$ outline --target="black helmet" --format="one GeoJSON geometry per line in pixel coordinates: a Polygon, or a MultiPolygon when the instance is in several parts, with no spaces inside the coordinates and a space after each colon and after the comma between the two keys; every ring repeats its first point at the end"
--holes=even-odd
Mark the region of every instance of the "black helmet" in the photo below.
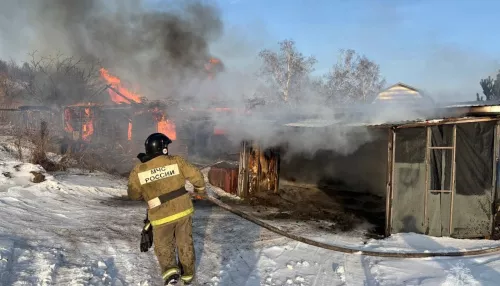
{"type": "Polygon", "coordinates": [[[165,135],[161,133],[154,133],[149,136],[148,137],[145,142],[145,147],[146,155],[150,156],[161,155],[161,154],[166,155],[168,152],[168,144],[172,143],[171,139],[170,139],[165,135]]]}

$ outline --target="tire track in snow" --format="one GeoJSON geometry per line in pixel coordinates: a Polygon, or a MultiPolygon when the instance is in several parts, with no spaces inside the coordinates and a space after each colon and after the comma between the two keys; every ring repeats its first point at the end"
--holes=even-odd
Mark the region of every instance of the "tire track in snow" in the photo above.
{"type": "MultiPolygon", "coordinates": [[[[91,258],[100,258],[102,254],[99,250],[104,248],[111,257],[116,258],[119,249],[120,255],[124,254],[123,259],[114,262],[121,265],[116,267],[111,265],[109,271],[114,272],[117,268],[129,270],[140,269],[135,273],[140,273],[140,284],[151,285],[151,281],[144,281],[144,277],[152,277],[152,273],[156,270],[153,257],[149,254],[138,259],[138,249],[140,232],[138,226],[134,224],[120,222],[121,217],[114,219],[114,216],[98,216],[94,218],[87,218],[81,223],[77,220],[65,230],[56,226],[39,224],[41,228],[37,233],[42,236],[33,236],[38,239],[47,240],[49,245],[54,243],[53,235],[57,235],[55,240],[64,244],[67,248],[66,256],[55,253],[48,248],[35,246],[31,247],[19,247],[17,242],[13,241],[3,255],[10,255],[2,273],[2,285],[16,285],[24,283],[31,285],[85,285],[102,282],[100,278],[92,280],[99,268],[99,260],[106,260],[106,257],[96,260],[91,258]],[[95,245],[99,245],[99,249],[94,249],[95,245]],[[87,221],[91,221],[93,225],[89,225],[87,221]],[[140,263],[143,267],[138,267],[140,263]]],[[[130,216],[138,216],[129,208],[125,212],[133,212],[123,220],[130,221],[130,216]]],[[[23,237],[33,237],[28,230],[21,231],[23,237]]],[[[132,283],[139,279],[132,274],[132,283]]],[[[37,244],[41,241],[33,241],[33,244],[37,244]]],[[[155,277],[159,277],[158,273],[154,273],[155,277]]],[[[107,282],[102,285],[111,285],[107,282]]],[[[99,205],[101,212],[103,207],[99,205]]],[[[114,278],[119,277],[110,275],[114,278]]]]}
{"type": "Polygon", "coordinates": [[[5,269],[2,273],[1,282],[7,285],[24,285],[28,283],[36,285],[53,285],[56,279],[58,269],[61,265],[61,256],[60,250],[51,247],[39,246],[34,246],[27,243],[19,243],[14,237],[11,242],[11,247],[6,253],[10,251],[8,260],[5,269]]]}
{"type": "Polygon", "coordinates": [[[366,277],[365,284],[367,286],[379,286],[380,284],[372,273],[371,274],[372,264],[373,264],[371,258],[366,256],[360,256],[361,264],[364,273],[365,279],[366,277]]]}
{"type": "Polygon", "coordinates": [[[0,273],[0,282],[5,283],[3,282],[7,282],[10,286],[12,280],[11,276],[13,272],[14,265],[15,251],[16,244],[14,240],[5,240],[1,242],[3,242],[8,244],[11,246],[8,248],[2,248],[2,254],[1,252],[2,259],[3,264],[5,264],[2,270],[2,273],[0,273]]]}

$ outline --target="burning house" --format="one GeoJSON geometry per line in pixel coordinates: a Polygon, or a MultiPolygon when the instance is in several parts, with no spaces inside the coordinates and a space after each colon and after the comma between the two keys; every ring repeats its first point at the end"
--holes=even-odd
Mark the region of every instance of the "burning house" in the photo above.
{"type": "Polygon", "coordinates": [[[120,80],[116,77],[112,76],[105,70],[101,68],[101,74],[108,84],[106,88],[108,92],[111,103],[84,103],[76,104],[64,107],[63,115],[64,129],[66,133],[66,137],[77,144],[107,144],[112,142],[114,144],[121,144],[124,149],[135,149],[139,146],[142,147],[143,142],[147,135],[156,132],[164,133],[175,141],[177,139],[176,126],[172,119],[167,117],[167,106],[163,103],[158,101],[152,102],[147,101],[136,94],[121,86],[120,80]]]}
{"type": "MultiPolygon", "coordinates": [[[[144,140],[150,134],[156,132],[163,133],[173,140],[170,147],[172,153],[186,156],[190,153],[202,153],[206,148],[207,144],[222,146],[214,142],[224,142],[223,131],[216,129],[211,121],[208,110],[200,110],[194,107],[182,111],[176,110],[178,107],[159,100],[151,101],[124,87],[120,79],[112,75],[106,69],[101,69],[101,76],[107,84],[106,89],[109,95],[109,101],[101,103],[82,103],[64,107],[63,119],[66,138],[71,141],[73,146],[80,146],[90,144],[106,144],[110,142],[121,145],[125,149],[135,152],[142,151],[144,140]],[[183,112],[183,117],[175,116],[183,112]]],[[[212,78],[219,72],[225,69],[220,59],[212,58],[203,66],[208,78],[212,78]]]]}
{"type": "Polygon", "coordinates": [[[381,235],[387,236],[402,232],[412,232],[436,236],[448,236],[458,238],[490,238],[494,233],[495,219],[500,203],[497,188],[500,184],[497,175],[499,170],[500,107],[498,103],[480,103],[460,106],[448,106],[442,110],[446,114],[444,118],[375,124],[355,123],[348,121],[327,122],[318,120],[290,123],[283,125],[284,133],[307,129],[316,132],[330,132],[339,126],[348,125],[371,134],[372,140],[364,144],[351,154],[343,155],[331,150],[321,150],[312,156],[293,155],[285,159],[287,148],[262,149],[256,144],[242,143],[239,165],[231,167],[238,170],[238,187],[230,191],[242,197],[253,197],[261,193],[278,193],[292,185],[305,191],[304,186],[312,186],[308,190],[316,189],[325,198],[335,199],[343,212],[354,212],[365,217],[371,223],[377,225],[381,235]]]}

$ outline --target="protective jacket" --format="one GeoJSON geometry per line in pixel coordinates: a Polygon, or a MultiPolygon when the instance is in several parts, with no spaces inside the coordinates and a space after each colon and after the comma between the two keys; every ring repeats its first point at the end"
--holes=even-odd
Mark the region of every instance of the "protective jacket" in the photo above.
{"type": "Polygon", "coordinates": [[[204,193],[205,189],[205,183],[203,175],[198,168],[187,162],[182,157],[178,156],[160,155],[146,162],[137,164],[130,173],[128,187],[128,195],[131,200],[145,200],[148,204],[148,217],[153,227],[173,222],[190,215],[194,212],[193,205],[190,197],[184,187],[187,180],[193,184],[195,193],[204,193]]]}

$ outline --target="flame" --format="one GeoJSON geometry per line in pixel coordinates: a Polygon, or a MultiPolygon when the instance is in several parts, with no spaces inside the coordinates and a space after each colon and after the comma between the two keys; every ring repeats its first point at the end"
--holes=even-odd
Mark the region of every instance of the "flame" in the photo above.
{"type": "Polygon", "coordinates": [[[154,118],[157,122],[157,132],[162,133],[169,137],[172,140],[176,140],[176,127],[175,123],[171,120],[166,119],[164,111],[160,110],[157,106],[147,111],[152,113],[154,118]]]}
{"type": "Polygon", "coordinates": [[[72,117],[71,114],[71,110],[67,108],[64,111],[64,115],[65,127],[64,127],[66,132],[72,132],[74,131],[73,127],[70,122],[72,117]]]}
{"type": "Polygon", "coordinates": [[[85,141],[90,141],[92,135],[94,131],[93,123],[93,119],[91,115],[91,110],[90,108],[86,108],[84,109],[85,117],[86,117],[83,123],[82,124],[82,139],[85,141]]]}
{"type": "Polygon", "coordinates": [[[222,129],[218,128],[214,128],[213,134],[216,135],[223,135],[227,133],[222,129]]]}
{"type": "Polygon", "coordinates": [[[217,107],[213,109],[217,112],[232,111],[232,110],[231,108],[223,107],[217,107]]]}
{"type": "Polygon", "coordinates": [[[168,137],[172,140],[176,140],[176,128],[175,124],[171,121],[169,120],[165,120],[164,116],[158,121],[157,128],[158,132],[165,134],[168,137]]]}
{"type": "Polygon", "coordinates": [[[140,96],[137,94],[130,91],[122,86],[121,85],[121,81],[118,77],[110,75],[108,70],[101,68],[100,71],[101,75],[104,79],[109,84],[114,88],[118,90],[121,95],[117,93],[110,89],[108,91],[112,101],[116,103],[123,103],[130,104],[133,100],[133,102],[137,103],[141,102],[140,96]]]}
{"type": "Polygon", "coordinates": [[[132,129],[133,125],[132,127],[132,122],[129,122],[128,125],[128,139],[129,141],[132,140],[132,129]]]}

